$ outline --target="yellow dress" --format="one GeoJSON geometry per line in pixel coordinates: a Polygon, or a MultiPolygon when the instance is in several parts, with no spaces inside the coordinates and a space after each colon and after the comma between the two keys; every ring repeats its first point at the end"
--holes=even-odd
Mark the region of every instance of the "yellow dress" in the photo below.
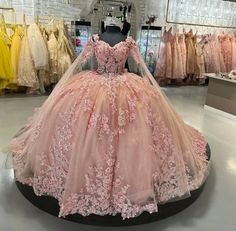
{"type": "Polygon", "coordinates": [[[14,33],[12,37],[11,52],[11,63],[13,75],[12,84],[16,84],[17,82],[17,74],[19,61],[19,57],[21,45],[22,35],[23,37],[23,32],[22,27],[18,26],[16,26],[14,30],[14,33]]]}
{"type": "Polygon", "coordinates": [[[7,34],[6,30],[6,26],[4,20],[3,18],[0,27],[0,91],[8,86],[12,79],[13,79],[13,75],[11,65],[10,42],[11,43],[10,39],[7,34]]]}

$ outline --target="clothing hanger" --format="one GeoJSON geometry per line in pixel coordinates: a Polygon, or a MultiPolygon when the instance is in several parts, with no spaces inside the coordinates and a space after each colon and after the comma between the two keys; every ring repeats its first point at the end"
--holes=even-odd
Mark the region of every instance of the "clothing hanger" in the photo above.
{"type": "Polygon", "coordinates": [[[53,19],[55,18],[50,18],[50,20],[48,24],[49,25],[53,25],[55,20],[53,19]]]}
{"type": "Polygon", "coordinates": [[[26,26],[26,17],[24,13],[23,16],[23,25],[26,26]]]}
{"type": "Polygon", "coordinates": [[[38,15],[34,17],[34,23],[38,25],[39,23],[39,16],[38,15]]]}
{"type": "Polygon", "coordinates": [[[168,33],[171,33],[172,31],[172,26],[171,26],[168,31],[168,33]]]}

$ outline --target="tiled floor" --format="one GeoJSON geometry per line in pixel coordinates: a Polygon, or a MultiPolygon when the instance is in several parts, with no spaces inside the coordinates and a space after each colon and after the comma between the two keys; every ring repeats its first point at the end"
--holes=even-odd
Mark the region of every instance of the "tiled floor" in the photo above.
{"type": "MultiPolygon", "coordinates": [[[[180,88],[168,88],[164,90],[178,111],[183,117],[185,121],[203,132],[209,142],[212,152],[212,169],[206,186],[203,193],[197,201],[191,206],[182,212],[174,216],[162,221],[140,226],[116,228],[106,227],[95,227],[67,222],[47,214],[34,207],[21,195],[14,184],[12,170],[3,168],[6,161],[4,154],[0,156],[0,231],[78,231],[97,230],[95,231],[118,230],[129,230],[136,231],[140,230],[155,231],[175,231],[179,230],[184,231],[236,231],[236,122],[218,116],[211,112],[207,112],[203,108],[206,92],[206,87],[182,87],[180,88]]],[[[40,106],[46,97],[0,97],[0,148],[3,149],[7,144],[12,136],[23,126],[26,121],[27,117],[31,115],[34,107],[40,106]]]]}

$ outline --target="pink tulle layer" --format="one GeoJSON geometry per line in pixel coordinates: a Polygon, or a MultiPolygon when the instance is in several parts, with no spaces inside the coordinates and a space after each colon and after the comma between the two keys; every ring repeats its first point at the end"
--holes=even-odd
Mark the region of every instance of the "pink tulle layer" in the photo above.
{"type": "Polygon", "coordinates": [[[141,78],[134,74],[126,73],[114,76],[108,74],[101,75],[94,71],[83,71],[70,79],[64,87],[58,91],[46,106],[39,108],[35,115],[18,135],[11,141],[10,150],[13,155],[13,162],[17,180],[21,182],[32,186],[37,195],[50,195],[58,199],[60,207],[60,216],[77,213],[84,215],[95,214],[101,215],[121,213],[123,218],[128,218],[140,215],[143,211],[154,212],[158,211],[158,204],[190,195],[190,191],[200,187],[203,183],[208,172],[208,162],[205,155],[206,140],[199,132],[184,123],[179,116],[164,98],[160,91],[141,78]]]}

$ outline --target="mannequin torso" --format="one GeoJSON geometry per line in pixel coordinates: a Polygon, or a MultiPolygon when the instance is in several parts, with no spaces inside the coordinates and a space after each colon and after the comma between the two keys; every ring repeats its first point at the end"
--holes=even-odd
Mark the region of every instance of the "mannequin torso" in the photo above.
{"type": "Polygon", "coordinates": [[[120,27],[116,26],[107,26],[106,29],[106,31],[100,35],[99,36],[100,40],[101,40],[108,43],[111,46],[113,46],[120,42],[125,40],[126,38],[126,36],[121,33],[120,27]]]}

